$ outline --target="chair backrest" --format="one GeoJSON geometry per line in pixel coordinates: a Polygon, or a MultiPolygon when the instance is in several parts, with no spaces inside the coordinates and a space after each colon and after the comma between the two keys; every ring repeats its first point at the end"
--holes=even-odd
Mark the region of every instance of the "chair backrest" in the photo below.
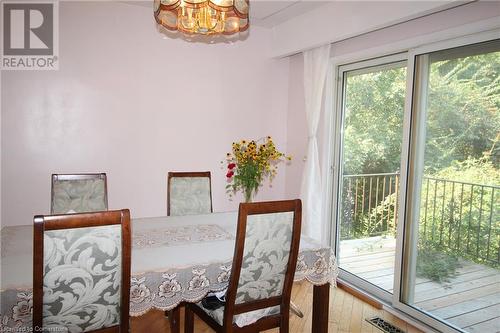
{"type": "Polygon", "coordinates": [[[208,170],[207,172],[168,172],[167,189],[167,215],[173,216],[212,213],[211,182],[211,174],[208,170]]]}
{"type": "Polygon", "coordinates": [[[281,306],[281,313],[288,313],[290,304],[291,289],[295,272],[300,241],[301,221],[301,200],[295,200],[249,203],[240,203],[235,249],[230,280],[226,298],[224,317],[224,325],[232,325],[234,315],[275,306],[281,306]]]}
{"type": "Polygon", "coordinates": [[[107,178],[105,173],[98,173],[94,174],[52,174],[51,201],[51,214],[56,214],[77,213],[103,211],[108,209],[107,188],[107,178]]]}
{"type": "Polygon", "coordinates": [[[33,301],[33,332],[39,332],[43,329],[51,331],[64,331],[63,327],[70,332],[119,332],[128,333],[129,319],[130,268],[131,260],[131,235],[129,209],[115,211],[34,217],[33,301]]]}

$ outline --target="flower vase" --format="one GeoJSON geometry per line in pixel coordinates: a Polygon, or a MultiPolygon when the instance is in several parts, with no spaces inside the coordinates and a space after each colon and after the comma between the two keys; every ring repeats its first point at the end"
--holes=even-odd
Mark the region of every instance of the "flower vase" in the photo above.
{"type": "Polygon", "coordinates": [[[251,203],[253,198],[252,199],[253,194],[253,190],[250,188],[245,188],[244,191],[245,203],[251,203]]]}

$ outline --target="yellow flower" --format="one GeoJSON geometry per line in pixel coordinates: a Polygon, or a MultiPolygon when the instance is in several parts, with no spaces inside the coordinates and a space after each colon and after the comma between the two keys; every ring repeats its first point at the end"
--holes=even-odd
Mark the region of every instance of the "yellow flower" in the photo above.
{"type": "Polygon", "coordinates": [[[245,174],[245,177],[251,177],[260,185],[263,180],[268,177],[270,182],[277,175],[277,163],[282,162],[284,159],[291,160],[291,156],[288,156],[278,151],[270,136],[266,137],[257,141],[253,140],[241,140],[236,142],[232,142],[232,154],[227,152],[227,159],[228,163],[236,163],[238,170],[231,179],[230,184],[232,192],[244,190],[242,179],[239,172],[246,169],[250,174],[245,174]]]}

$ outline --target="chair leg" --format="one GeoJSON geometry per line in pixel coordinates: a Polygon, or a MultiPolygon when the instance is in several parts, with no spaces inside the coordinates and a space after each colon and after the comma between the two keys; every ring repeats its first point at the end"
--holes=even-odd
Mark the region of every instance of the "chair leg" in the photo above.
{"type": "Polygon", "coordinates": [[[180,306],[177,306],[177,307],[169,311],[168,312],[168,317],[170,325],[170,329],[171,333],[180,333],[180,306]]]}
{"type": "Polygon", "coordinates": [[[184,333],[193,333],[194,331],[194,312],[191,310],[189,305],[186,305],[185,308],[185,328],[184,333]]]}
{"type": "Polygon", "coordinates": [[[290,309],[292,313],[296,315],[300,318],[303,318],[304,316],[304,315],[297,305],[292,302],[290,302],[290,309]]]}
{"type": "Polygon", "coordinates": [[[279,330],[280,333],[289,333],[289,313],[285,314],[282,315],[282,316],[280,325],[279,330]]]}

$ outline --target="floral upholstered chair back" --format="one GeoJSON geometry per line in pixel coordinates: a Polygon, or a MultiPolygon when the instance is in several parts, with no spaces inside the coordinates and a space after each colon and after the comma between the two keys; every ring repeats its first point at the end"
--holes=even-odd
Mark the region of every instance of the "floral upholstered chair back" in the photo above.
{"type": "MultiPolygon", "coordinates": [[[[122,295],[123,281],[122,224],[117,224],[63,229],[47,230],[43,231],[43,291],[42,324],[44,331],[52,331],[87,332],[118,326],[122,323],[122,295]]],[[[95,213],[86,215],[103,214],[95,213]]],[[[126,307],[128,314],[128,303],[126,307]]]]}
{"type": "Polygon", "coordinates": [[[167,207],[169,216],[189,215],[198,214],[206,214],[212,212],[211,185],[211,179],[210,172],[169,172],[168,177],[168,199],[167,207]]]}
{"type": "Polygon", "coordinates": [[[52,175],[52,187],[51,214],[59,214],[74,213],[104,211],[108,209],[107,198],[106,174],[100,174],[59,175],[52,175]]]}
{"type": "Polygon", "coordinates": [[[226,296],[226,303],[223,322],[227,325],[234,322],[241,327],[249,325],[266,316],[278,314],[282,315],[289,312],[291,290],[297,261],[300,239],[301,221],[301,200],[295,200],[248,203],[240,204],[235,250],[229,286],[226,296]],[[246,312],[236,309],[259,300],[259,306],[253,311],[246,312]],[[234,311],[241,314],[234,315],[234,311]]]}
{"type": "Polygon", "coordinates": [[[243,257],[236,297],[236,304],[268,298],[282,295],[286,271],[287,271],[291,246],[294,217],[294,212],[281,212],[268,214],[248,215],[247,220],[243,257]]]}

